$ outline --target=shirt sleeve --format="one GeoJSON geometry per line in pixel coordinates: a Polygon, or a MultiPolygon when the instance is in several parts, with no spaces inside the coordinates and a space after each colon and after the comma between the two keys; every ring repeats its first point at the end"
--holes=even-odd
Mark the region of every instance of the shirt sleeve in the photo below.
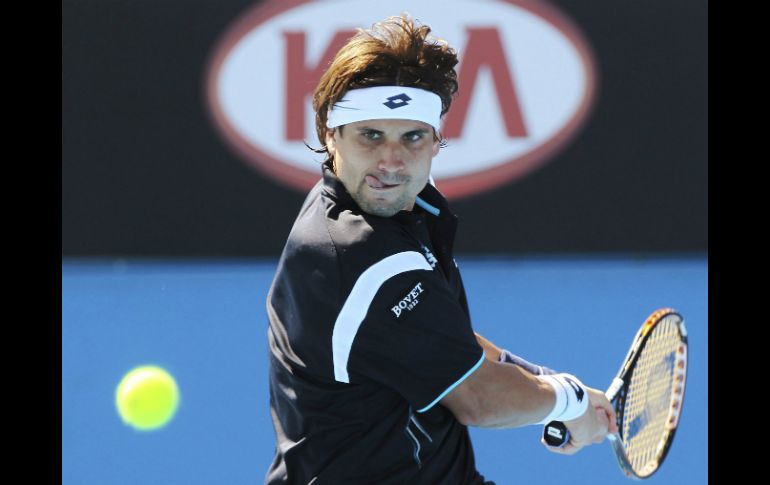
{"type": "Polygon", "coordinates": [[[483,349],[477,342],[469,319],[441,273],[428,267],[408,270],[393,275],[380,283],[369,302],[361,301],[356,303],[366,306],[363,318],[352,341],[347,366],[349,382],[354,383],[364,380],[372,380],[396,390],[419,412],[427,411],[477,369],[484,359],[483,349]]]}

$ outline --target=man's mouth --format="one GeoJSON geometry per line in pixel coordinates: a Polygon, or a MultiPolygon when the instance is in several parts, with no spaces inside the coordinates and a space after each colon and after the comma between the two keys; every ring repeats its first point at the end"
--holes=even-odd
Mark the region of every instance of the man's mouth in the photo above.
{"type": "Polygon", "coordinates": [[[387,184],[383,182],[378,178],[374,176],[370,175],[366,175],[365,180],[368,186],[373,189],[378,190],[386,190],[397,186],[400,184],[387,184]]]}

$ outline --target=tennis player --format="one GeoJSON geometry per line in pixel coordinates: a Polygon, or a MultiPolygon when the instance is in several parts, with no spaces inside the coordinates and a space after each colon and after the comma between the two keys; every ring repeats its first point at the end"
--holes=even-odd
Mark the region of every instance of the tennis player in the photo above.
{"type": "Polygon", "coordinates": [[[275,457],[264,479],[267,484],[491,484],[477,470],[467,426],[506,428],[563,420],[571,433],[571,443],[555,452],[571,454],[587,445],[601,442],[614,425],[615,415],[603,392],[584,386],[577,377],[536,366],[500,348],[474,332],[460,272],[452,254],[458,222],[441,193],[430,183],[431,161],[441,150],[440,119],[447,113],[457,89],[456,52],[443,41],[428,36],[431,29],[404,15],[389,18],[357,33],[337,54],[314,92],[317,131],[326,159],[322,166],[322,178],[307,196],[287,240],[268,298],[271,414],[276,438],[275,457]]]}

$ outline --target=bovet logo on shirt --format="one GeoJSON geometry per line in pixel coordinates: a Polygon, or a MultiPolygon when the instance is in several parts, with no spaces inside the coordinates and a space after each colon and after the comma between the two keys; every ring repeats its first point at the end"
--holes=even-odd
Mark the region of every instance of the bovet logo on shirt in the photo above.
{"type": "MultiPolygon", "coordinates": [[[[457,71],[460,88],[448,114],[442,120],[441,133],[448,143],[433,160],[432,173],[438,188],[450,199],[483,192],[518,179],[555,158],[579,132],[589,116],[596,97],[598,75],[592,50],[573,19],[546,0],[423,0],[401,5],[375,0],[263,0],[255,3],[228,26],[211,52],[205,72],[206,105],[215,128],[230,149],[245,163],[278,182],[306,193],[319,179],[322,155],[311,152],[304,143],[319,148],[311,99],[320,78],[339,49],[355,34],[355,30],[404,11],[432,28],[431,35],[446,41],[458,51],[457,71]]],[[[410,101],[403,98],[391,100],[394,112],[410,101]]]]}
{"type": "Polygon", "coordinates": [[[422,283],[418,282],[410,292],[405,296],[395,305],[391,309],[397,319],[399,318],[404,310],[411,311],[419,304],[419,296],[425,291],[422,287],[422,283]]]}

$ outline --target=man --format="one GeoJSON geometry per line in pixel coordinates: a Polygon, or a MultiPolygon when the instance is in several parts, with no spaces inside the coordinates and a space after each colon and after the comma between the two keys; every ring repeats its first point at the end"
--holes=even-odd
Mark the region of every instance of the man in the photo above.
{"type": "Polygon", "coordinates": [[[473,331],[460,273],[452,254],[457,221],[440,192],[429,183],[431,163],[440,150],[440,119],[449,109],[457,88],[455,51],[444,42],[427,37],[431,29],[404,16],[393,17],[359,32],[340,50],[319,83],[314,96],[318,136],[326,156],[320,181],[310,192],[291,231],[268,296],[271,413],[276,435],[276,454],[265,483],[317,484],[488,484],[477,470],[467,426],[514,427],[557,420],[565,421],[572,435],[569,445],[552,451],[570,454],[616,430],[614,412],[602,392],[583,386],[576,377],[535,366],[501,349],[473,331]]]}

